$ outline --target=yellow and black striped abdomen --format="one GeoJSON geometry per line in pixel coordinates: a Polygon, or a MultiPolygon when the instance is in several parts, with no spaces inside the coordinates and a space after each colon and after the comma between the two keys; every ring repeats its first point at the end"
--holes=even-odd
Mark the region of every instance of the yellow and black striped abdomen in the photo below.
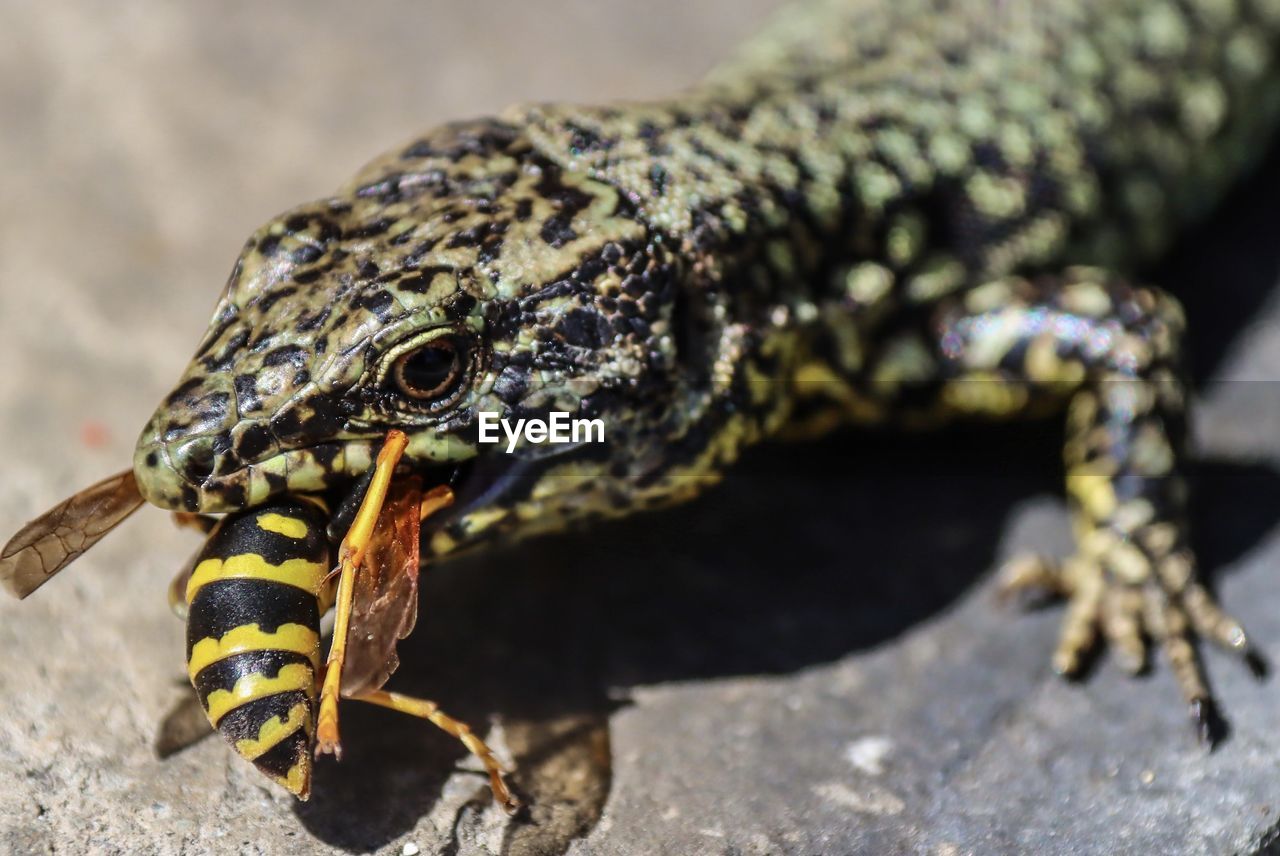
{"type": "Polygon", "coordinates": [[[320,660],[319,622],[327,603],[325,579],[330,569],[330,546],[325,534],[326,518],[319,508],[301,499],[288,499],[226,517],[216,526],[199,557],[187,586],[187,672],[211,723],[243,757],[265,774],[305,800],[309,792],[317,676],[320,660]]]}

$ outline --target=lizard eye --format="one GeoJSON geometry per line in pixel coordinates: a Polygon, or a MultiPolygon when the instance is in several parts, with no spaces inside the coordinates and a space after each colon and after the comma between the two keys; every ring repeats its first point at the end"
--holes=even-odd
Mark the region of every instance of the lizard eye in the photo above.
{"type": "Polygon", "coordinates": [[[391,376],[399,391],[412,399],[432,401],[447,397],[455,391],[465,375],[464,369],[463,346],[452,336],[437,337],[421,347],[397,357],[392,367],[391,376]]]}

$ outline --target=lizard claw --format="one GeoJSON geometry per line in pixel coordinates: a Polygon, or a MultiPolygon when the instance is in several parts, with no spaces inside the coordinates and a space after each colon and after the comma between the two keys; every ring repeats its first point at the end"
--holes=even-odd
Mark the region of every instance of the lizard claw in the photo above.
{"type": "Polygon", "coordinates": [[[1226,721],[1221,717],[1216,704],[1211,697],[1205,697],[1192,700],[1190,704],[1190,715],[1200,742],[1212,751],[1226,735],[1228,729],[1226,721]]]}
{"type": "Polygon", "coordinates": [[[1251,648],[1241,624],[1224,612],[1195,576],[1189,554],[1178,553],[1140,567],[1129,567],[1123,576],[1108,565],[1105,558],[1074,556],[1060,562],[1040,556],[1019,556],[1007,563],[1001,571],[998,593],[1002,601],[1027,591],[1040,597],[1056,595],[1067,599],[1067,610],[1052,662],[1055,673],[1069,678],[1079,676],[1090,653],[1104,641],[1126,671],[1136,675],[1146,669],[1149,643],[1159,644],[1189,705],[1192,720],[1200,740],[1211,748],[1224,737],[1228,729],[1208,688],[1195,646],[1196,639],[1207,639],[1240,656],[1257,677],[1266,674],[1267,662],[1251,648]]]}

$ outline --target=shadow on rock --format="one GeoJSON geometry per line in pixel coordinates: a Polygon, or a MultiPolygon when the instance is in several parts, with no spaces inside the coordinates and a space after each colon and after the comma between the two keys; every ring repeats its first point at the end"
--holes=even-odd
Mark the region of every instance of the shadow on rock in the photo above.
{"type": "Polygon", "coordinates": [[[1209,221],[1185,234],[1162,264],[1141,279],[1164,287],[1179,298],[1187,312],[1190,367],[1193,382],[1201,386],[1212,376],[1240,331],[1257,317],[1263,304],[1273,296],[1275,283],[1280,279],[1280,243],[1276,239],[1274,224],[1280,221],[1280,197],[1273,192],[1280,184],[1280,145],[1255,176],[1232,192],[1209,221]]]}
{"type": "Polygon", "coordinates": [[[1263,464],[1209,459],[1196,463],[1192,483],[1192,541],[1197,556],[1212,582],[1215,570],[1223,569],[1239,560],[1277,524],[1276,510],[1280,508],[1280,472],[1263,464]]]}
{"type": "MultiPolygon", "coordinates": [[[[900,438],[850,432],[815,445],[760,448],[723,485],[692,505],[432,568],[424,581],[419,627],[401,647],[403,665],[390,684],[400,691],[427,696],[479,727],[496,716],[519,769],[512,782],[531,807],[506,830],[506,853],[560,853],[598,821],[610,784],[608,718],[633,686],[731,676],[788,673],[880,644],[947,607],[991,567],[1010,507],[1032,495],[1058,492],[1060,431],[1046,425],[975,427],[939,436],[900,438]]],[[[345,760],[319,764],[312,801],[297,808],[303,823],[322,840],[355,852],[369,852],[407,832],[430,810],[466,752],[446,736],[418,721],[352,703],[344,706],[345,760]]],[[[1211,462],[1200,465],[1197,539],[1206,568],[1230,564],[1269,531],[1280,496],[1280,475],[1266,468],[1211,462]]],[[[469,812],[476,815],[488,801],[486,779],[477,771],[469,812]]]]}
{"type": "MultiPolygon", "coordinates": [[[[906,439],[852,433],[807,446],[774,446],[758,450],[720,487],[692,505],[438,566],[424,577],[419,625],[401,648],[402,666],[390,686],[438,700],[446,710],[480,727],[496,714],[519,766],[513,784],[531,804],[528,815],[508,829],[509,852],[558,853],[597,821],[609,788],[608,716],[633,686],[722,676],[787,673],[881,643],[950,604],[991,562],[1004,518],[1013,502],[1056,485],[1057,435],[1053,430],[1013,432],[1002,428],[906,439]]],[[[356,852],[370,851],[407,832],[429,810],[465,752],[447,737],[409,718],[350,704],[344,706],[344,761],[318,765],[312,801],[298,808],[302,821],[318,838],[356,852]]],[[[476,792],[484,800],[485,780],[476,774],[476,792]]]]}

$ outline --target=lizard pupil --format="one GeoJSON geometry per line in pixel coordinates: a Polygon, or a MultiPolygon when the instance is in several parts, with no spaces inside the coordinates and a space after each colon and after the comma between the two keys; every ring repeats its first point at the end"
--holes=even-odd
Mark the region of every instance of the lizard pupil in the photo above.
{"type": "Polygon", "coordinates": [[[403,394],[416,399],[436,399],[452,391],[462,376],[460,353],[456,342],[450,338],[443,338],[431,342],[397,360],[394,371],[395,382],[403,394]]]}

